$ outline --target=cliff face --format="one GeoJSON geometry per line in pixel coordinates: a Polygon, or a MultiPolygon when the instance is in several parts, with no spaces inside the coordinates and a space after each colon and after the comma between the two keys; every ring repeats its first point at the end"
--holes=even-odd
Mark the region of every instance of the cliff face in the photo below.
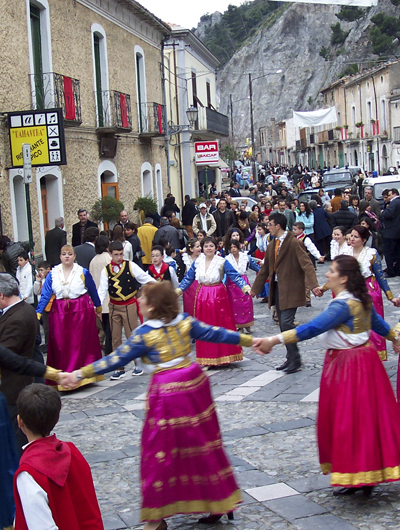
{"type": "Polygon", "coordinates": [[[361,18],[353,22],[340,21],[342,31],[350,31],[343,45],[332,46],[330,42],[332,33],[331,26],[340,20],[334,15],[340,11],[340,6],[316,4],[288,4],[274,24],[268,28],[262,27],[231,59],[218,74],[218,84],[220,100],[220,111],[229,115],[229,95],[232,94],[234,131],[239,143],[250,136],[249,85],[249,72],[253,78],[253,102],[254,128],[256,137],[260,127],[270,124],[271,117],[277,121],[291,117],[291,110],[310,111],[320,106],[319,91],[338,78],[338,74],[344,70],[350,63],[357,63],[361,68],[371,65],[367,62],[374,58],[369,37],[369,30],[372,25],[371,17],[380,12],[399,17],[400,8],[393,6],[390,0],[382,0],[361,18]],[[329,52],[329,59],[325,60],[319,53],[324,45],[329,52]],[[283,71],[277,74],[278,69],[283,71]]]}

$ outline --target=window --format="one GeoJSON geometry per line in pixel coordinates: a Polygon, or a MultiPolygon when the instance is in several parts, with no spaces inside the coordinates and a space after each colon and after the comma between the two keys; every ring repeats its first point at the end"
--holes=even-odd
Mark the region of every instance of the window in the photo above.
{"type": "Polygon", "coordinates": [[[341,126],[341,115],[340,111],[338,112],[337,113],[337,120],[338,126],[341,126]]]}
{"type": "Polygon", "coordinates": [[[386,103],[384,99],[382,99],[381,102],[381,122],[380,120],[381,125],[382,133],[387,130],[386,123],[386,103]]]}
{"type": "Polygon", "coordinates": [[[96,119],[97,127],[104,127],[108,125],[107,120],[108,113],[107,112],[110,102],[110,98],[108,80],[108,68],[107,53],[106,36],[102,27],[97,24],[93,24],[92,29],[92,45],[94,76],[94,84],[96,108],[96,119]]]}
{"type": "Polygon", "coordinates": [[[142,193],[142,197],[149,197],[154,198],[153,187],[153,172],[151,164],[146,162],[141,165],[141,181],[142,193]]]}
{"type": "Polygon", "coordinates": [[[146,90],[146,84],[145,65],[144,52],[140,46],[135,46],[134,50],[135,54],[136,78],[137,98],[138,110],[139,132],[148,132],[148,110],[146,90]]]}
{"type": "Polygon", "coordinates": [[[356,109],[354,105],[352,108],[352,125],[355,126],[356,120],[356,109]]]}
{"type": "Polygon", "coordinates": [[[196,73],[194,72],[191,73],[192,89],[193,100],[192,104],[196,109],[198,105],[197,100],[197,86],[196,73]]]}
{"type": "Polygon", "coordinates": [[[211,88],[210,83],[208,80],[206,83],[207,101],[207,107],[210,108],[212,107],[211,98],[211,88]]]}
{"type": "Polygon", "coordinates": [[[52,74],[51,47],[50,30],[49,13],[47,0],[34,1],[27,1],[28,31],[29,52],[31,77],[32,103],[35,108],[51,107],[54,103],[54,84],[52,74]]]}
{"type": "Polygon", "coordinates": [[[157,163],[155,166],[156,180],[156,184],[157,202],[159,210],[160,211],[163,205],[163,193],[162,178],[161,165],[157,163]]]}

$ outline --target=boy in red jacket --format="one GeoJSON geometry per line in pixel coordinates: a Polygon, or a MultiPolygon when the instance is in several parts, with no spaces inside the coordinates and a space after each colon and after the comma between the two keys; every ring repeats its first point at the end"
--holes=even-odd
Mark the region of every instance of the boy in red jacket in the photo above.
{"type": "Polygon", "coordinates": [[[78,449],[70,442],[63,442],[50,434],[59,419],[61,401],[56,389],[42,384],[31,384],[22,390],[17,401],[19,427],[26,435],[29,443],[24,447],[19,467],[14,476],[14,495],[16,507],[15,530],[40,530],[44,528],[64,530],[104,530],[101,515],[94,488],[90,467],[78,449]]]}

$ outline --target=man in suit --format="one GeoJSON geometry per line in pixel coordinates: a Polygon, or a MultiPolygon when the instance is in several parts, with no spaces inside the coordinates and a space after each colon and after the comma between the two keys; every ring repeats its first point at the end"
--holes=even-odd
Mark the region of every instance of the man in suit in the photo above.
{"type": "Polygon", "coordinates": [[[217,227],[213,235],[215,237],[224,236],[228,230],[235,222],[235,216],[232,210],[227,209],[227,202],[225,198],[221,198],[217,205],[217,210],[213,212],[213,214],[217,227]]]}
{"type": "Polygon", "coordinates": [[[387,270],[386,273],[388,277],[400,276],[400,197],[397,188],[388,189],[388,200],[389,202],[382,214],[382,218],[384,223],[383,234],[384,253],[387,266],[387,270]]]}
{"type": "Polygon", "coordinates": [[[61,263],[60,258],[60,253],[61,249],[67,242],[67,233],[63,230],[64,226],[64,221],[63,217],[55,218],[55,228],[48,231],[45,237],[45,252],[46,258],[52,267],[61,263]]]}
{"type": "MultiPolygon", "coordinates": [[[[18,282],[13,276],[7,273],[4,273],[0,275],[0,308],[3,312],[0,318],[0,346],[4,347],[23,357],[33,359],[35,346],[36,337],[39,325],[35,311],[30,305],[20,299],[18,282]]],[[[20,391],[34,381],[33,377],[18,374],[4,368],[1,369],[1,381],[0,390],[6,397],[18,444],[20,448],[27,443],[26,437],[19,429],[17,423],[17,411],[16,402],[20,391]]]]}
{"type": "Polygon", "coordinates": [[[235,182],[237,183],[232,183],[232,185],[230,189],[229,188],[229,193],[231,197],[241,197],[241,193],[239,187],[239,183],[235,182]]]}
{"type": "Polygon", "coordinates": [[[377,200],[373,198],[373,192],[372,187],[368,186],[364,188],[364,199],[368,201],[371,207],[371,213],[374,213],[380,220],[382,214],[380,204],[377,200]]]}
{"type": "Polygon", "coordinates": [[[91,261],[96,254],[95,247],[95,241],[99,234],[99,229],[93,226],[86,229],[84,235],[84,243],[74,248],[76,256],[76,262],[81,266],[89,270],[89,266],[91,261]]]}
{"type": "Polygon", "coordinates": [[[84,244],[83,237],[84,233],[87,228],[92,227],[96,227],[97,229],[97,224],[89,220],[87,216],[87,210],[83,208],[80,208],[77,213],[79,218],[79,222],[73,225],[72,230],[72,241],[71,243],[73,247],[84,244]]]}
{"type": "MultiPolygon", "coordinates": [[[[277,211],[272,213],[269,218],[268,226],[270,233],[275,239],[268,245],[264,262],[253,285],[251,293],[254,296],[261,293],[267,280],[269,279],[269,308],[275,304],[281,331],[287,331],[295,328],[294,321],[297,308],[306,305],[305,285],[306,281],[315,296],[322,296],[323,292],[319,286],[314,267],[301,241],[296,238],[293,233],[286,230],[287,219],[284,214],[277,211]]],[[[283,370],[289,374],[296,372],[301,368],[300,354],[296,343],[286,344],[287,353],[286,360],[277,370],[283,370]]]]}

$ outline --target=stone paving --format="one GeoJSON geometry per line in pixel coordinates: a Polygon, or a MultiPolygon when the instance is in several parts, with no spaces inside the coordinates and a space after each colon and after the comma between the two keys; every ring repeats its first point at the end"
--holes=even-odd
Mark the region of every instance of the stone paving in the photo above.
{"type": "MultiPolygon", "coordinates": [[[[296,374],[283,375],[274,370],[284,359],[284,346],[279,346],[270,355],[262,357],[255,354],[249,349],[245,349],[245,360],[227,367],[208,371],[216,404],[224,441],[243,493],[243,503],[235,513],[235,521],[229,521],[224,517],[219,524],[249,530],[272,528],[279,530],[348,530],[356,528],[366,530],[394,529],[400,527],[400,483],[392,483],[378,486],[369,500],[358,494],[347,498],[333,497],[328,477],[321,474],[318,462],[315,427],[319,384],[324,354],[322,346],[317,338],[300,345],[304,369],[296,374]]],[[[57,434],[61,439],[74,441],[90,463],[106,530],[140,528],[139,515],[140,500],[139,481],[139,446],[148,376],[132,377],[130,371],[122,381],[113,382],[108,380],[62,395],[63,406],[61,419],[56,429],[57,434]]],[[[254,304],[255,315],[254,336],[260,336],[277,333],[278,328],[272,320],[267,305],[257,300],[254,304]]],[[[312,299],[312,308],[300,308],[296,318],[301,324],[318,314],[325,306],[331,295],[327,292],[323,299],[312,299]]],[[[184,530],[205,528],[195,523],[199,516],[176,516],[168,520],[169,528],[184,530]]],[[[386,319],[392,326],[400,319],[400,310],[385,300],[386,319]]],[[[391,350],[385,366],[394,385],[396,380],[397,358],[391,350]]],[[[400,279],[388,281],[396,297],[399,291],[400,279]]],[[[321,283],[329,264],[318,266],[318,273],[321,283]]]]}

